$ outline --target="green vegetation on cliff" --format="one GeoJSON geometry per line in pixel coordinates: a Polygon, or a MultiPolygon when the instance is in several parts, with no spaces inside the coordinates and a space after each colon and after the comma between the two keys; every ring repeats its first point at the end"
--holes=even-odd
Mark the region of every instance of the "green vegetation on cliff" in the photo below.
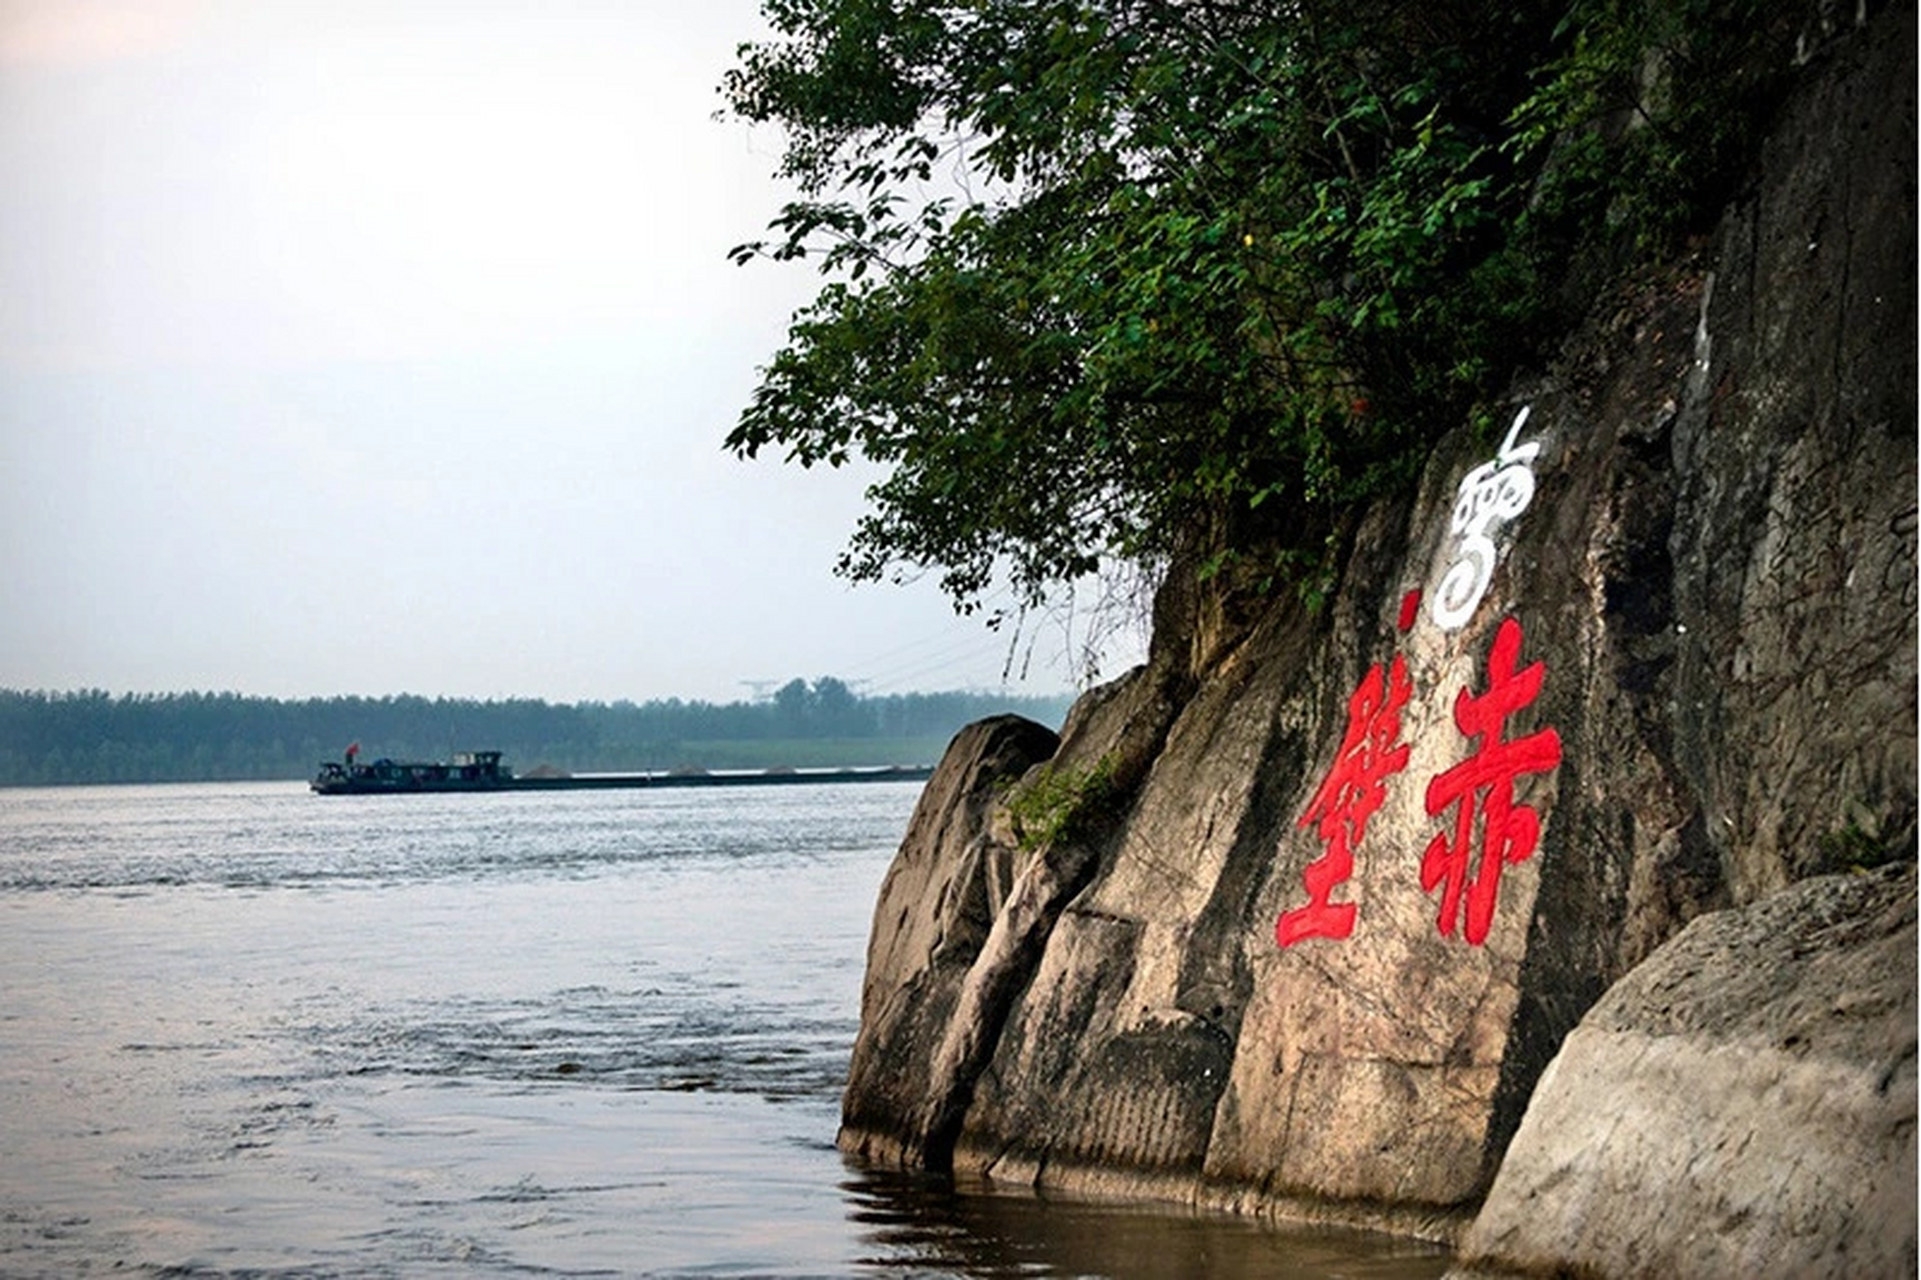
{"type": "Polygon", "coordinates": [[[1311,575],[1350,505],[1407,483],[1437,436],[1467,421],[1493,426],[1495,399],[1518,364],[1539,355],[1578,304],[1630,258],[1657,255],[1700,230],[1738,178],[1763,102],[1792,59],[1779,47],[1803,15],[1749,0],[1578,0],[1574,3],[1364,0],[1228,3],[1155,0],[765,0],[776,40],[743,47],[723,90],[735,117],[779,126],[787,142],[781,172],[800,193],[737,258],[815,259],[827,280],[770,364],[727,444],[742,456],[775,449],[804,466],[868,459],[885,467],[839,567],[856,580],[931,567],[963,611],[1004,577],[1028,606],[1108,560],[1160,565],[1178,554],[1256,584],[1311,575]]]}
{"type": "Polygon", "coordinates": [[[792,680],[769,701],[724,703],[678,700],[560,704],[531,699],[479,700],[417,697],[342,697],[287,700],[209,693],[116,696],[100,690],[57,693],[0,689],[0,785],[278,779],[310,777],[321,758],[338,759],[348,743],[361,743],[364,758],[441,759],[458,750],[501,749],[522,773],[543,762],[571,771],[930,764],[964,723],[1008,710],[1057,725],[1065,713],[1068,697],[1017,697],[961,692],[859,696],[840,679],[792,680]]]}

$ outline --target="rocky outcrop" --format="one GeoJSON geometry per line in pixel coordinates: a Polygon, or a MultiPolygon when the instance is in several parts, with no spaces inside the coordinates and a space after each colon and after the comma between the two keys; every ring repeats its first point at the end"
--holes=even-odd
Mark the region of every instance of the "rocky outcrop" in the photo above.
{"type": "Polygon", "coordinates": [[[966,1018],[956,1018],[960,992],[1012,889],[1016,866],[1010,851],[987,837],[988,818],[1012,782],[1055,753],[1059,740],[1050,730],[1017,717],[1003,716],[969,726],[958,735],[923,791],[902,846],[882,886],[875,911],[862,1000],[861,1035],[852,1058],[843,1119],[843,1132],[868,1134],[867,1156],[897,1164],[925,1161],[925,1131],[935,1111],[951,1109],[947,1090],[935,1087],[931,1046],[943,1042],[952,1027],[986,1040],[993,1030],[977,1005],[966,1018]]]}
{"type": "MultiPolygon", "coordinates": [[[[843,1114],[842,1145],[872,1160],[945,1169],[1009,1011],[1023,991],[1069,897],[1086,884],[1104,824],[1079,824],[1047,844],[1026,850],[1006,802],[1016,783],[1045,770],[1062,779],[1091,775],[1094,763],[1077,766],[1078,753],[1038,725],[1007,715],[971,726],[956,738],[918,803],[902,848],[880,891],[867,964],[860,1036],[855,1046],[843,1114]]],[[[1078,703],[1065,727],[1071,740],[1110,742],[1099,799],[1138,783],[1140,771],[1158,748],[1177,700],[1175,691],[1136,679],[1127,698],[1091,696],[1078,703]]]]}
{"type": "Polygon", "coordinates": [[[1912,1275],[1916,1264],[1916,900],[1912,864],[1867,874],[1812,878],[1751,908],[1702,916],[1609,992],[1574,1031],[1544,1076],[1481,1213],[1462,1241],[1460,1278],[1508,1274],[1809,1280],[1912,1275]]]}
{"type": "Polygon", "coordinates": [[[923,801],[879,904],[841,1141],[865,1157],[1027,1184],[1182,1199],[1454,1237],[1484,1200],[1548,1063],[1603,994],[1697,916],[1750,904],[1815,875],[1914,859],[1916,796],[1916,484],[1913,10],[1889,7],[1811,61],[1745,197],[1694,261],[1644,276],[1603,302],[1557,364],[1517,387],[1497,441],[1458,436],[1437,451],[1413,501],[1378,505],[1346,530],[1345,572],[1322,610],[1277,601],[1238,615],[1176,573],[1162,594],[1149,664],[1076,707],[1055,750],[1005,723],[957,740],[923,801]]]}

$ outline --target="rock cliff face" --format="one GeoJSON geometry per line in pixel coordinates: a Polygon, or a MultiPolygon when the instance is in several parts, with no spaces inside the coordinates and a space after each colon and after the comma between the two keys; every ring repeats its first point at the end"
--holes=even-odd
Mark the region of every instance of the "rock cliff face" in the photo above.
{"type": "MultiPolygon", "coordinates": [[[[1015,721],[983,724],[958,738],[925,796],[878,906],[841,1141],[867,1158],[1084,1191],[1155,1195],[1453,1237],[1485,1198],[1546,1067],[1602,995],[1698,915],[1754,903],[1809,877],[1914,859],[1916,802],[1916,433],[1913,11],[1887,8],[1815,54],[1772,134],[1751,189],[1696,258],[1605,299],[1556,365],[1517,387],[1502,441],[1457,438],[1436,453],[1414,501],[1380,505],[1355,522],[1338,590],[1319,612],[1278,602],[1238,615],[1175,574],[1161,594],[1149,664],[1077,705],[1059,740],[1015,721]]],[[[1911,1166],[1914,954],[1904,968],[1911,1166]]],[[[1582,1091],[1610,1087],[1603,1068],[1580,1076],[1582,1091]]]]}

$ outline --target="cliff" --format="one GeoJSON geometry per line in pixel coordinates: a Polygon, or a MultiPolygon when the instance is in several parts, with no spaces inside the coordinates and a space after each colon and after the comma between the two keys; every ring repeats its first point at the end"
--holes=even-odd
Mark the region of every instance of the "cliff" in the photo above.
{"type": "Polygon", "coordinates": [[[960,735],[928,788],[879,898],[841,1142],[867,1159],[1095,1193],[1148,1195],[1461,1239],[1474,1266],[1606,1274],[1753,1274],[1790,1205],[1833,1257],[1873,1233],[1876,1265],[1914,1266],[1914,877],[1916,798],[1915,30],[1911,6],[1891,6],[1810,45],[1745,192],[1690,261],[1640,274],[1598,302],[1557,363],[1517,383],[1499,441],[1458,434],[1435,453],[1414,497],[1372,507],[1347,528],[1342,575],[1323,608],[1233,599],[1174,571],[1158,600],[1150,662],[1078,704],[1059,738],[1019,720],[988,721],[960,735]],[[1733,974],[1783,971],[1781,938],[1835,958],[1801,1001],[1749,999],[1723,1021],[1707,1016],[1733,974]],[[1738,1169],[1819,1130],[1793,1192],[1738,1188],[1738,1169]],[[1662,1193],[1686,1168],[1700,1172],[1695,1208],[1636,1218],[1615,1202],[1662,1193]],[[1871,1096],[1858,1107],[1773,1106],[1824,1079],[1871,1096]],[[1719,920],[1720,960],[1686,965],[1695,921],[1719,920]],[[1707,1229],[1744,1245],[1696,1253],[1652,1244],[1707,1229]],[[1640,1120],[1577,1132],[1568,1116],[1618,1113],[1640,1120]],[[1766,916],[1815,885],[1811,916],[1766,916]],[[1562,1190],[1558,1218],[1525,1209],[1559,1184],[1562,1190]],[[1539,1141],[1584,1132],[1580,1157],[1539,1141]],[[1695,1071],[1756,1044],[1734,1069],[1695,1071]]]}

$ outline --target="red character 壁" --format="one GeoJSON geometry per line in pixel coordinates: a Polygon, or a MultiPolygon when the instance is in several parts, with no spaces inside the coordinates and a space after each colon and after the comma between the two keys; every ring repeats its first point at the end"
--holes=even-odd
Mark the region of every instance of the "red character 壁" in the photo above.
{"type": "Polygon", "coordinates": [[[1310,901],[1306,906],[1284,912],[1277,921],[1276,936],[1282,948],[1308,938],[1346,938],[1352,933],[1357,907],[1352,903],[1330,903],[1331,891],[1351,876],[1354,852],[1363,838],[1367,821],[1385,800],[1385,781],[1407,765],[1409,746],[1399,743],[1400,715],[1411,689],[1403,658],[1397,654],[1385,679],[1380,663],[1374,664],[1349,700],[1347,732],[1327,775],[1298,825],[1314,826],[1327,851],[1303,870],[1310,901]]]}

